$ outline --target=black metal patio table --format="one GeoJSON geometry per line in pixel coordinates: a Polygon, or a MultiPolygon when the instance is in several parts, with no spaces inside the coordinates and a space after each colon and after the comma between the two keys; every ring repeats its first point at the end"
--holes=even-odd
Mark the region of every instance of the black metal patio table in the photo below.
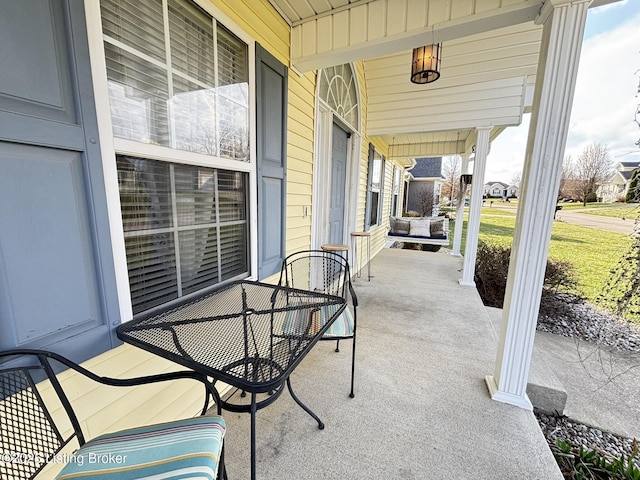
{"type": "Polygon", "coordinates": [[[184,301],[166,310],[137,318],[118,327],[117,334],[121,340],[211,377],[213,384],[220,381],[242,390],[242,395],[225,396],[221,403],[223,409],[234,412],[249,412],[251,416],[251,479],[255,480],[256,454],[256,411],[271,404],[280,396],[286,383],[292,398],[323,427],[322,421],[294,394],[289,378],[291,373],[345,308],[345,298],[246,280],[231,283],[211,292],[184,301]],[[241,401],[247,392],[251,397],[245,402],[241,401]]]}

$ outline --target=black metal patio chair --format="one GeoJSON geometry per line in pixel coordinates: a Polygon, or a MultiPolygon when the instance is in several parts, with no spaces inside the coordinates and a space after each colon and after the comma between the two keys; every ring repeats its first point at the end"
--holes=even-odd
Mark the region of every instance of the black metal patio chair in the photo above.
{"type": "Polygon", "coordinates": [[[11,350],[0,353],[0,480],[18,480],[35,478],[48,463],[66,464],[56,478],[60,480],[81,477],[85,480],[108,477],[116,479],[129,479],[147,477],[168,478],[173,476],[207,478],[226,478],[223,456],[223,439],[226,427],[222,417],[218,393],[206,377],[192,371],[182,371],[125,379],[99,376],[58,354],[40,350],[11,350]],[[65,367],[98,383],[113,386],[135,386],[180,379],[191,379],[203,383],[205,396],[201,416],[101,435],[87,442],[78,418],[55,371],[65,367]],[[211,396],[216,403],[218,415],[206,415],[211,396]]]}
{"type": "MultiPolygon", "coordinates": [[[[331,325],[323,336],[321,340],[336,340],[335,352],[339,352],[340,340],[352,339],[350,398],[354,397],[354,386],[357,312],[358,300],[352,285],[348,261],[338,253],[316,250],[308,250],[294,253],[284,259],[279,280],[279,285],[296,289],[318,292],[341,297],[347,300],[347,307],[331,325]],[[348,302],[349,296],[351,300],[351,307],[348,302]]],[[[319,317],[312,326],[307,328],[318,328],[328,319],[322,318],[322,312],[319,312],[319,317]]],[[[296,330],[300,325],[294,317],[284,329],[296,330]]],[[[296,301],[295,297],[290,301],[296,301]]]]}

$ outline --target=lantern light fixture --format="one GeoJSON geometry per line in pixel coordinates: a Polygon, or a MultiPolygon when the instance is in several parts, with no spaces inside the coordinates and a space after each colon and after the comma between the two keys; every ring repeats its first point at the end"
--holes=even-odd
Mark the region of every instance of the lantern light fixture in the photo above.
{"type": "Polygon", "coordinates": [[[415,48],[413,50],[413,55],[411,75],[411,83],[424,84],[436,81],[440,76],[440,69],[442,49],[442,44],[438,43],[415,48]]]}

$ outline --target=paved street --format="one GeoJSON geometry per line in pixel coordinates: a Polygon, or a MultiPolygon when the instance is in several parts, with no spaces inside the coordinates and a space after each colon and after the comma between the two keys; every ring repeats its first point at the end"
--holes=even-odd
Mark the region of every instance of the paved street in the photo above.
{"type": "Polygon", "coordinates": [[[635,223],[634,219],[622,219],[582,213],[579,211],[566,211],[560,210],[556,215],[556,220],[568,223],[602,230],[630,235],[633,231],[635,223]]]}
{"type": "MultiPolygon", "coordinates": [[[[561,210],[556,213],[556,220],[567,223],[602,230],[629,235],[634,231],[635,220],[640,214],[640,206],[635,209],[629,209],[630,214],[628,218],[624,219],[581,213],[589,208],[578,210],[561,210]]],[[[491,207],[495,209],[509,210],[515,213],[518,207],[502,203],[496,202],[491,207]]],[[[483,214],[491,215],[484,210],[483,214]]]]}

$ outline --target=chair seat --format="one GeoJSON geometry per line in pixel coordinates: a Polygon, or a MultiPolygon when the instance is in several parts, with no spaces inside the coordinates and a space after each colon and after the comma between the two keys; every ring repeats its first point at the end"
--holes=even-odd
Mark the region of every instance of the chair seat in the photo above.
{"type": "Polygon", "coordinates": [[[157,479],[185,478],[216,479],[226,426],[224,420],[218,416],[202,416],[195,418],[130,429],[97,437],[76,451],[56,479],[61,480],[80,478],[84,479],[127,480],[134,478],[153,477],[157,479]]]}
{"type": "Polygon", "coordinates": [[[347,306],[340,315],[333,323],[323,336],[323,339],[334,338],[340,338],[353,336],[354,330],[353,324],[354,326],[353,318],[351,312],[347,306]]]}

